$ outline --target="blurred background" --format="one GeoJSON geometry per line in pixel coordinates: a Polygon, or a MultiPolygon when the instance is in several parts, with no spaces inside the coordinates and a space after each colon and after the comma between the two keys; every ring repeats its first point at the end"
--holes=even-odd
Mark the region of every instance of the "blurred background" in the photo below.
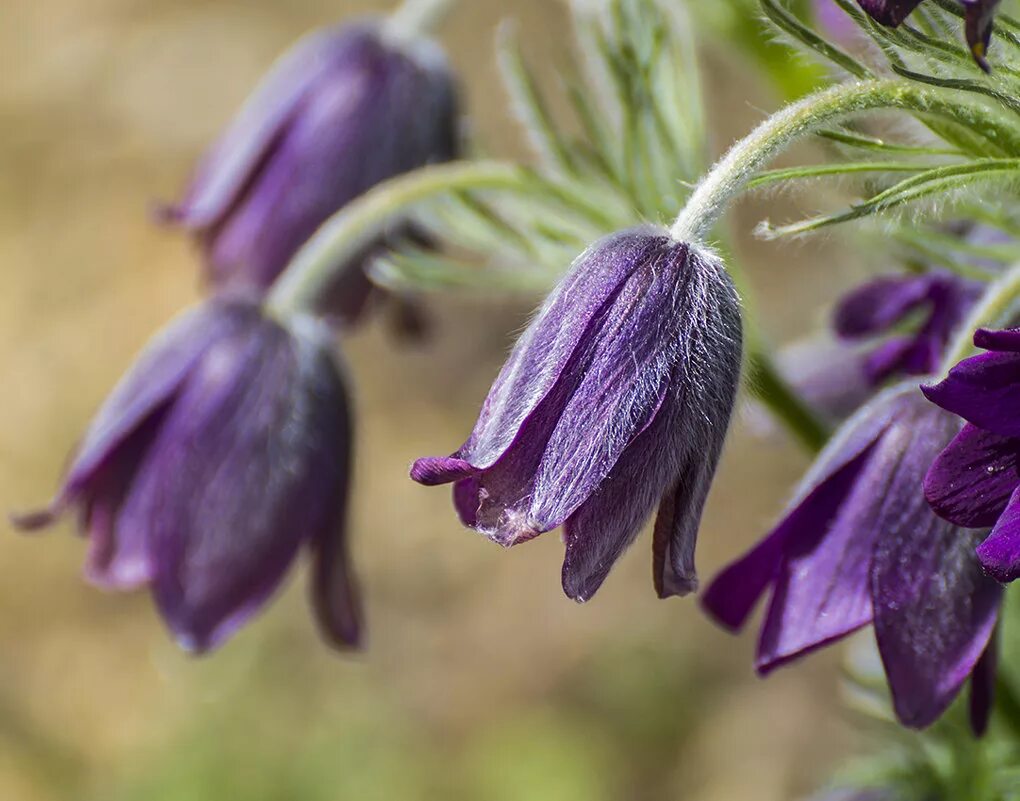
{"type": "MultiPolygon", "coordinates": [[[[355,658],[337,656],[320,643],[305,607],[305,576],[296,574],[266,614],[210,658],[188,659],[168,640],[146,594],[113,597],[89,587],[79,577],[85,547],[69,523],[37,538],[0,530],[0,798],[17,801],[145,799],[151,801],[271,800],[663,801],[786,801],[822,783],[856,743],[846,714],[839,710],[839,653],[824,653],[759,683],[751,671],[753,635],[733,639],[702,618],[693,599],[659,602],[652,590],[650,537],[639,539],[592,602],[578,607],[559,591],[561,545],[555,533],[507,553],[457,526],[445,492],[424,489],[405,479],[414,457],[450,451],[462,441],[510,343],[537,298],[429,298],[437,326],[429,343],[398,349],[378,323],[345,342],[359,413],[352,539],[367,606],[370,647],[355,658]]],[[[198,295],[196,258],[182,237],[154,227],[147,216],[153,200],[175,198],[195,160],[275,57],[303,32],[347,15],[389,8],[371,0],[5,0],[0,15],[0,387],[0,508],[24,510],[49,498],[67,454],[99,403],[155,328],[198,295]]],[[[565,8],[553,0],[465,0],[440,34],[464,80],[473,133],[494,154],[527,158],[499,86],[491,38],[500,18],[517,18],[527,54],[543,70],[569,57],[565,8]]],[[[774,518],[807,459],[780,435],[760,436],[739,420],[710,501],[701,537],[700,564],[705,577],[756,539],[774,518]]],[[[817,322],[804,311],[853,281],[857,270],[834,245],[765,246],[743,238],[742,249],[756,283],[766,329],[779,342],[804,334],[817,322]],[[837,271],[813,269],[818,259],[841,260],[837,271]]],[[[780,92],[736,51],[704,37],[716,153],[781,101],[780,92]]],[[[742,232],[763,216],[783,216],[784,198],[743,203],[734,219],[742,232]]]]}

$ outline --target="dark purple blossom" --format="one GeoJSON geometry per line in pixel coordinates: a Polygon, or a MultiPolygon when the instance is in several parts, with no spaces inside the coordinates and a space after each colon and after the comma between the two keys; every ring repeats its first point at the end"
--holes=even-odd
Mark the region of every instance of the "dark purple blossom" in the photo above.
{"type": "MultiPolygon", "coordinates": [[[[993,29],[995,13],[1001,0],[960,0],[964,8],[966,38],[975,60],[982,69],[989,71],[986,55],[993,29]]],[[[858,5],[874,19],[881,24],[894,27],[904,22],[914,9],[920,4],[921,0],[858,0],[858,5]]]]}
{"type": "Polygon", "coordinates": [[[577,601],[589,600],[658,504],[654,541],[655,586],[662,597],[690,592],[696,585],[694,546],[702,511],[726,433],[739,377],[741,354],[741,321],[738,297],[722,263],[705,250],[671,239],[664,230],[644,226],[607,237],[583,253],[522,335],[491,390],[470,439],[450,457],[419,459],[410,475],[426,485],[454,482],[454,501],[462,522],[507,547],[563,525],[566,549],[562,577],[564,592],[577,601]]]}
{"type": "Polygon", "coordinates": [[[937,271],[921,274],[904,274],[879,277],[861,286],[844,296],[836,307],[833,324],[837,335],[848,342],[860,342],[882,335],[892,334],[866,355],[863,367],[868,379],[874,387],[893,377],[909,375],[927,375],[937,369],[948,342],[982,292],[982,283],[944,272],[937,271]],[[920,322],[910,327],[911,317],[921,316],[920,322]],[[909,330],[892,333],[902,326],[908,326],[909,330]]]}
{"type": "Polygon", "coordinates": [[[98,412],[80,446],[50,509],[16,519],[23,529],[47,525],[63,512],[75,509],[90,543],[85,576],[99,587],[123,591],[148,585],[165,621],[184,649],[201,652],[221,644],[269,600],[301,548],[307,545],[315,557],[314,601],[324,632],[339,645],[356,645],[359,636],[357,602],[346,558],[343,529],[349,465],[350,430],[345,389],[333,355],[331,337],[323,325],[302,317],[286,327],[266,317],[257,305],[241,299],[215,299],[181,316],[155,338],[98,412]]]}
{"type": "MultiPolygon", "coordinates": [[[[703,596],[704,608],[722,625],[735,630],[744,624],[761,596],[772,590],[757,649],[756,667],[762,675],[869,624],[873,625],[897,716],[905,725],[924,728],[939,717],[976,669],[991,640],[1001,598],[1001,587],[985,575],[972,551],[981,534],[960,528],[936,516],[925,501],[921,481],[933,459],[961,428],[958,420],[925,402],[914,386],[885,391],[850,420],[814,464],[779,523],[763,541],[717,576],[703,596]]],[[[984,672],[975,678],[977,706],[982,704],[984,672]]]]}
{"type": "Polygon", "coordinates": [[[975,345],[988,351],[959,362],[941,383],[922,388],[932,402],[968,421],[961,432],[935,460],[925,479],[925,492],[934,509],[942,516],[961,525],[992,527],[990,534],[978,548],[978,555],[984,568],[999,581],[1011,582],[1020,576],[1020,397],[1020,329],[1000,331],[979,330],[974,337],[975,345]]]}
{"type": "MultiPolygon", "coordinates": [[[[322,223],[344,205],[382,181],[427,164],[454,159],[458,148],[456,87],[442,50],[431,41],[389,42],[380,24],[365,22],[316,32],[301,41],[277,63],[200,165],[182,203],[163,212],[163,216],[195,233],[203,251],[210,279],[218,286],[266,289],[322,223]]],[[[327,302],[328,310],[344,321],[356,319],[373,289],[363,269],[384,243],[373,246],[342,275],[327,302]]],[[[393,231],[394,238],[407,232],[393,231]]]]}

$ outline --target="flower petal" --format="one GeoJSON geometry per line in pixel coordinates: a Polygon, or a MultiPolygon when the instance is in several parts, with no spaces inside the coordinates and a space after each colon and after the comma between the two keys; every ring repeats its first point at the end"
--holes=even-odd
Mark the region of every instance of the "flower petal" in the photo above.
{"type": "Polygon", "coordinates": [[[844,297],[834,311],[834,329],[840,337],[852,339],[886,332],[917,308],[929,301],[932,282],[928,276],[887,276],[872,281],[861,286],[844,297]]]}
{"type": "Polygon", "coordinates": [[[994,15],[1001,0],[961,0],[965,7],[965,28],[966,38],[974,58],[978,65],[986,72],[990,72],[990,67],[986,58],[987,50],[990,43],[994,20],[994,15]]]}
{"type": "Polygon", "coordinates": [[[273,595],[303,541],[340,529],[337,492],[344,474],[343,455],[337,452],[335,438],[322,435],[341,400],[324,390],[323,381],[311,381],[291,335],[262,319],[260,324],[210,350],[190,376],[163,423],[122,512],[122,524],[146,525],[151,559],[157,567],[152,589],[159,609],[184,648],[200,652],[216,646],[233,633],[273,595]]]}
{"type": "Polygon", "coordinates": [[[971,674],[969,703],[968,707],[971,728],[976,737],[981,737],[986,733],[994,705],[998,668],[998,630],[994,631],[984,652],[971,674]]]}
{"type": "Polygon", "coordinates": [[[772,532],[747,554],[729,566],[715,578],[701,598],[702,607],[719,623],[734,632],[743,626],[758,600],[771,584],[780,577],[787,549],[797,544],[816,542],[825,537],[840,509],[866,465],[874,447],[869,445],[839,467],[816,486],[788,512],[772,532]]]}
{"type": "Polygon", "coordinates": [[[872,590],[875,607],[875,632],[898,719],[906,726],[920,729],[933,723],[952,702],[984,651],[995,627],[1002,589],[983,573],[973,551],[977,536],[936,517],[919,498],[899,497],[899,512],[913,524],[889,532],[877,542],[872,569],[872,590]]]}
{"type": "Polygon", "coordinates": [[[343,47],[343,38],[364,35],[358,26],[340,32],[335,29],[316,32],[306,36],[276,62],[222,136],[203,160],[183,201],[179,205],[160,210],[163,219],[194,229],[204,229],[219,223],[250,182],[299,108],[306,94],[328,71],[335,69],[336,55],[343,47]]]}
{"type": "Polygon", "coordinates": [[[988,536],[977,548],[977,555],[985,571],[999,582],[1008,583],[1020,578],[1020,487],[1013,494],[1008,504],[988,536]]]}
{"type": "Polygon", "coordinates": [[[1020,354],[990,352],[976,355],[962,361],[952,368],[944,380],[936,384],[922,387],[927,398],[937,405],[984,429],[1008,437],[1020,437],[1020,415],[1015,414],[1020,405],[1020,354]]]}
{"type": "Polygon", "coordinates": [[[590,332],[590,328],[636,268],[646,260],[649,250],[661,247],[664,237],[651,229],[636,229],[613,235],[593,245],[577,259],[563,280],[550,296],[519,340],[488,395],[474,430],[466,443],[455,455],[469,462],[479,470],[489,468],[499,460],[518,437],[522,428],[553,389],[590,332]]]}
{"type": "Polygon", "coordinates": [[[968,423],[934,461],[925,476],[924,485],[925,498],[940,517],[965,527],[982,528],[994,525],[1020,482],[1020,439],[1003,437],[985,431],[968,423]]]}

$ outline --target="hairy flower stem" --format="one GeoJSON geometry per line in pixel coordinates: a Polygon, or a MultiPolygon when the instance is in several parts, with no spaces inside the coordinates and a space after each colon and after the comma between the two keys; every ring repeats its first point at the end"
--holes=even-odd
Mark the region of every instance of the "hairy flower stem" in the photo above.
{"type": "Polygon", "coordinates": [[[976,352],[973,342],[974,331],[984,327],[1000,328],[1015,325],[1020,298],[1020,262],[1012,267],[997,281],[989,285],[981,301],[973,310],[968,318],[961,326],[945,356],[940,374],[943,379],[954,365],[976,352]]]}
{"type": "Polygon", "coordinates": [[[433,32],[452,9],[457,0],[406,0],[388,17],[384,25],[385,33],[393,39],[403,41],[409,40],[433,32]]]}
{"type": "Polygon", "coordinates": [[[947,118],[998,142],[1007,150],[1020,145],[1016,134],[998,121],[986,120],[987,113],[976,107],[954,103],[941,90],[896,79],[885,79],[844,83],[809,96],[782,109],[764,121],[746,137],[735,144],[700,182],[670,229],[676,240],[695,242],[704,240],[732,200],[745,189],[749,181],[777,155],[796,139],[840,119],[868,110],[894,108],[947,118]]]}
{"type": "Polygon", "coordinates": [[[272,313],[282,319],[296,312],[313,308],[342,271],[354,268],[357,256],[415,204],[454,190],[505,189],[520,188],[523,182],[522,171],[515,166],[489,161],[455,162],[423,168],[385,181],[352,202],[330,218],[300,250],[274,284],[267,298],[266,307],[272,313]]]}

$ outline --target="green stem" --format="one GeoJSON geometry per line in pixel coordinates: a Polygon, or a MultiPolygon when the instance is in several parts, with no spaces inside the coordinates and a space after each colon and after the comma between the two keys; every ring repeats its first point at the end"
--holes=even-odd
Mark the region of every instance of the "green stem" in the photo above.
{"type": "Polygon", "coordinates": [[[455,162],[423,168],[383,182],[333,215],[300,250],[274,284],[266,302],[267,309],[282,319],[291,313],[312,307],[343,270],[349,269],[355,258],[412,206],[424,200],[455,190],[502,189],[521,188],[524,173],[518,167],[491,161],[455,162]]]}
{"type": "Polygon", "coordinates": [[[835,121],[864,111],[883,108],[897,108],[946,117],[975,130],[979,122],[986,126],[981,133],[997,140],[1008,136],[1011,143],[1020,144],[1015,134],[997,122],[984,119],[988,115],[975,107],[958,105],[944,98],[937,89],[897,79],[884,79],[844,83],[809,96],[780,110],[764,121],[746,137],[735,144],[701,181],[671,227],[671,233],[677,240],[696,242],[704,239],[730,203],[759,171],[794,140],[835,121]]]}
{"type": "Polygon", "coordinates": [[[752,350],[748,358],[748,372],[747,379],[750,390],[786,427],[811,454],[819,453],[828,440],[830,433],[829,429],[795,391],[783,379],[771,357],[764,349],[756,348],[752,343],[752,350]]]}
{"type": "Polygon", "coordinates": [[[960,328],[944,359],[941,373],[944,377],[954,365],[976,352],[973,343],[973,334],[978,328],[989,327],[995,328],[1009,325],[1014,314],[1020,294],[1020,262],[1008,270],[1000,279],[989,286],[980,302],[960,328]]]}

